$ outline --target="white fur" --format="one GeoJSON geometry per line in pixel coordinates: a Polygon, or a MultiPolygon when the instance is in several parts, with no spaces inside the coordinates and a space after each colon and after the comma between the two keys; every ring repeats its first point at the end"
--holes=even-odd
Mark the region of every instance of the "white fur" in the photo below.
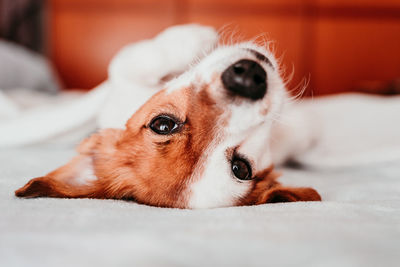
{"type": "Polygon", "coordinates": [[[222,107],[229,118],[227,126],[220,130],[215,140],[205,152],[200,170],[196,170],[192,178],[193,182],[189,188],[189,208],[208,208],[232,205],[250,190],[251,182],[236,179],[231,170],[231,158],[227,157],[227,150],[234,150],[238,153],[245,156],[251,163],[253,172],[267,168],[272,164],[272,158],[270,150],[270,134],[276,114],[280,114],[287,94],[284,84],[277,70],[276,62],[272,54],[267,51],[248,43],[244,43],[236,45],[218,48],[201,61],[198,65],[183,76],[169,83],[168,86],[176,90],[185,84],[193,86],[204,84],[209,84],[209,92],[216,102],[222,107]],[[237,61],[245,58],[256,60],[264,67],[268,77],[268,89],[263,99],[255,101],[243,99],[237,102],[229,102],[225,93],[226,91],[220,79],[213,80],[214,77],[219,77],[225,69],[237,61]],[[253,54],[245,48],[250,48],[258,50],[270,60],[274,67],[264,62],[257,60],[253,54]]]}
{"type": "Polygon", "coordinates": [[[87,185],[94,181],[98,179],[94,172],[92,157],[85,157],[79,161],[79,165],[77,166],[76,173],[72,180],[76,185],[87,185]]]}
{"type": "Polygon", "coordinates": [[[235,201],[245,194],[249,190],[251,185],[249,181],[241,181],[235,178],[232,173],[230,163],[225,154],[226,148],[233,144],[225,142],[218,145],[218,146],[206,151],[206,160],[202,163],[205,169],[198,177],[193,177],[193,179],[198,179],[190,186],[190,196],[188,206],[190,208],[209,208],[229,206],[234,205],[235,201]]]}

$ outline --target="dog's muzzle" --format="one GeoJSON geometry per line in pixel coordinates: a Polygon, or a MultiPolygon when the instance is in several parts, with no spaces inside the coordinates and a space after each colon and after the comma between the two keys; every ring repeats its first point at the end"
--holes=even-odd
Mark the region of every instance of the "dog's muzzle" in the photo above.
{"type": "Polygon", "coordinates": [[[253,60],[245,59],[238,61],[227,68],[223,73],[221,77],[223,84],[227,90],[233,93],[253,100],[257,100],[263,98],[267,90],[267,82],[266,84],[267,75],[265,71],[262,66],[253,60]]]}

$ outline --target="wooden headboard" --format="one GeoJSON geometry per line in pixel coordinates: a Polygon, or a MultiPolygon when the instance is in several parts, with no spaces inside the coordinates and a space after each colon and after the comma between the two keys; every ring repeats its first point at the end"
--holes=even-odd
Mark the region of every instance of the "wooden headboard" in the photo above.
{"type": "Polygon", "coordinates": [[[276,42],[277,54],[284,55],[283,61],[289,74],[294,66],[294,78],[289,86],[294,87],[304,78],[310,78],[308,93],[316,95],[349,91],[366,91],[376,93],[389,93],[388,85],[400,77],[400,0],[270,0],[162,0],[49,0],[49,13],[48,44],[50,55],[67,88],[92,88],[106,78],[107,65],[114,54],[124,45],[145,38],[150,38],[166,27],[176,24],[196,22],[235,31],[245,38],[251,38],[263,33],[276,42]]]}

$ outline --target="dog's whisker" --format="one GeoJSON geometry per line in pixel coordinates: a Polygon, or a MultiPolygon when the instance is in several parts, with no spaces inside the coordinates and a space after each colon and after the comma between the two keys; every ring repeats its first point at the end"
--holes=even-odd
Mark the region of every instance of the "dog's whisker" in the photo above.
{"type": "Polygon", "coordinates": [[[307,90],[309,84],[310,78],[311,77],[304,77],[300,82],[300,83],[288,91],[291,95],[288,97],[287,101],[291,102],[292,103],[298,102],[303,96],[307,90]],[[294,92],[297,94],[292,94],[294,92]]]}

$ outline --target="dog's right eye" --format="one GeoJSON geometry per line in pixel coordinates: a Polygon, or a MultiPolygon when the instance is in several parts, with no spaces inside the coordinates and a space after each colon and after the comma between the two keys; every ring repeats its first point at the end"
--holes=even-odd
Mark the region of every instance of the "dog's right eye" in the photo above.
{"type": "Polygon", "coordinates": [[[165,135],[173,133],[179,128],[179,124],[172,118],[169,116],[165,115],[161,115],[156,117],[152,120],[150,124],[150,128],[156,133],[161,135],[165,135]]]}

